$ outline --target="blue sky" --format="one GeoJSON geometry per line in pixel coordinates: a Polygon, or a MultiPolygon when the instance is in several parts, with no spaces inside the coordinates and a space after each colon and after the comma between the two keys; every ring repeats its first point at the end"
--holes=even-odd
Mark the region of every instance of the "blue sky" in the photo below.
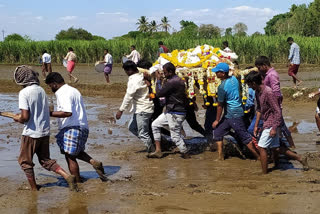
{"type": "MultiPolygon", "coordinates": [[[[62,29],[66,29],[70,27],[83,28],[96,35],[102,36],[110,40],[113,37],[122,35],[137,28],[136,22],[139,17],[145,15],[149,21],[155,20],[158,24],[163,16],[167,16],[172,27],[171,31],[180,29],[179,21],[183,19],[193,21],[197,24],[213,24],[224,29],[232,26],[238,22],[242,22],[248,25],[248,33],[252,33],[257,31],[264,32],[265,22],[277,14],[287,12],[292,4],[309,4],[313,0],[182,0],[163,0],[159,1],[145,0],[72,0],[54,0],[50,1],[36,0],[0,0],[0,31],[4,30],[6,35],[13,33],[17,33],[30,36],[33,40],[49,40],[54,39],[55,35],[62,29]]],[[[2,32],[0,32],[0,40],[2,40],[2,32]]]]}

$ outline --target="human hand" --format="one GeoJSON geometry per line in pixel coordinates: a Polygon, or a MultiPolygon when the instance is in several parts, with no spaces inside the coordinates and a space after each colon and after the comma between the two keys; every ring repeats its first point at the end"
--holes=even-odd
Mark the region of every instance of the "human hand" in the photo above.
{"type": "Polygon", "coordinates": [[[116,118],[118,121],[121,117],[123,112],[122,111],[118,111],[116,114],[116,118]]]}
{"type": "Polygon", "coordinates": [[[270,134],[269,132],[270,137],[275,137],[277,133],[277,131],[273,129],[271,129],[270,134]]]}
{"type": "Polygon", "coordinates": [[[13,119],[15,122],[19,122],[21,115],[20,114],[16,114],[13,118],[13,119]]]}
{"type": "Polygon", "coordinates": [[[217,126],[219,122],[220,121],[214,121],[212,125],[212,127],[214,130],[217,126]]]}
{"type": "Polygon", "coordinates": [[[259,128],[255,126],[254,129],[253,133],[255,138],[256,137],[257,137],[259,129],[257,129],[259,128]]]}

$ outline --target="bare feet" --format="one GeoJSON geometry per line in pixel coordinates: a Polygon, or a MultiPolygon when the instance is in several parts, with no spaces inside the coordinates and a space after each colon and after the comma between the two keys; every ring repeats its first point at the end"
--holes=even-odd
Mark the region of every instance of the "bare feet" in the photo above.
{"type": "Polygon", "coordinates": [[[96,171],[99,176],[100,180],[104,182],[107,181],[108,181],[108,179],[104,171],[104,169],[102,163],[103,162],[95,161],[94,162],[92,165],[93,167],[96,171]]]}
{"type": "Polygon", "coordinates": [[[68,184],[70,191],[74,191],[77,192],[79,191],[78,187],[76,183],[76,179],[74,175],[70,175],[70,177],[69,175],[67,179],[66,177],[66,180],[68,184]]]}
{"type": "Polygon", "coordinates": [[[156,151],[147,155],[148,158],[162,158],[163,155],[161,151],[156,151]]]}

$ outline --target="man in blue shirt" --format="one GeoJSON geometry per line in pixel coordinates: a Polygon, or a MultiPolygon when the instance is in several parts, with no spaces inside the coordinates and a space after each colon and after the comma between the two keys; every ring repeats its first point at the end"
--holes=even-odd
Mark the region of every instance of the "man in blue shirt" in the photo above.
{"type": "Polygon", "coordinates": [[[235,76],[228,76],[229,70],[229,66],[225,63],[219,63],[216,67],[212,69],[212,72],[215,72],[217,77],[223,81],[218,88],[218,103],[216,120],[213,122],[212,126],[214,130],[214,140],[217,144],[219,157],[219,160],[224,160],[223,147],[223,137],[228,134],[232,128],[243,144],[245,144],[255,157],[259,160],[259,155],[253,143],[254,139],[247,131],[243,118],[244,114],[240,97],[239,90],[239,83],[235,76]],[[223,109],[225,114],[222,116],[223,109]]]}

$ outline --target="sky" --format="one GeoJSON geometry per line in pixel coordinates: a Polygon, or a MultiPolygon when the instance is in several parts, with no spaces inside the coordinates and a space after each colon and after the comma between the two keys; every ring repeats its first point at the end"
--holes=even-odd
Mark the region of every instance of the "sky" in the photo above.
{"type": "Polygon", "coordinates": [[[5,36],[13,33],[17,33],[23,35],[27,35],[34,40],[53,40],[58,32],[72,27],[85,29],[95,35],[99,35],[108,39],[125,34],[128,32],[137,30],[137,20],[142,16],[146,16],[149,21],[154,20],[159,24],[162,17],[167,16],[172,27],[171,32],[180,30],[180,26],[179,22],[182,20],[194,21],[197,25],[204,24],[213,24],[223,29],[230,27],[239,22],[245,23],[248,27],[248,33],[251,34],[257,31],[263,33],[266,22],[274,16],[280,13],[288,12],[292,4],[309,4],[313,0],[182,0],[163,0],[159,1],[145,0],[67,0],[54,0],[50,1],[38,0],[0,0],[0,42],[3,38],[3,31],[5,36]]]}

